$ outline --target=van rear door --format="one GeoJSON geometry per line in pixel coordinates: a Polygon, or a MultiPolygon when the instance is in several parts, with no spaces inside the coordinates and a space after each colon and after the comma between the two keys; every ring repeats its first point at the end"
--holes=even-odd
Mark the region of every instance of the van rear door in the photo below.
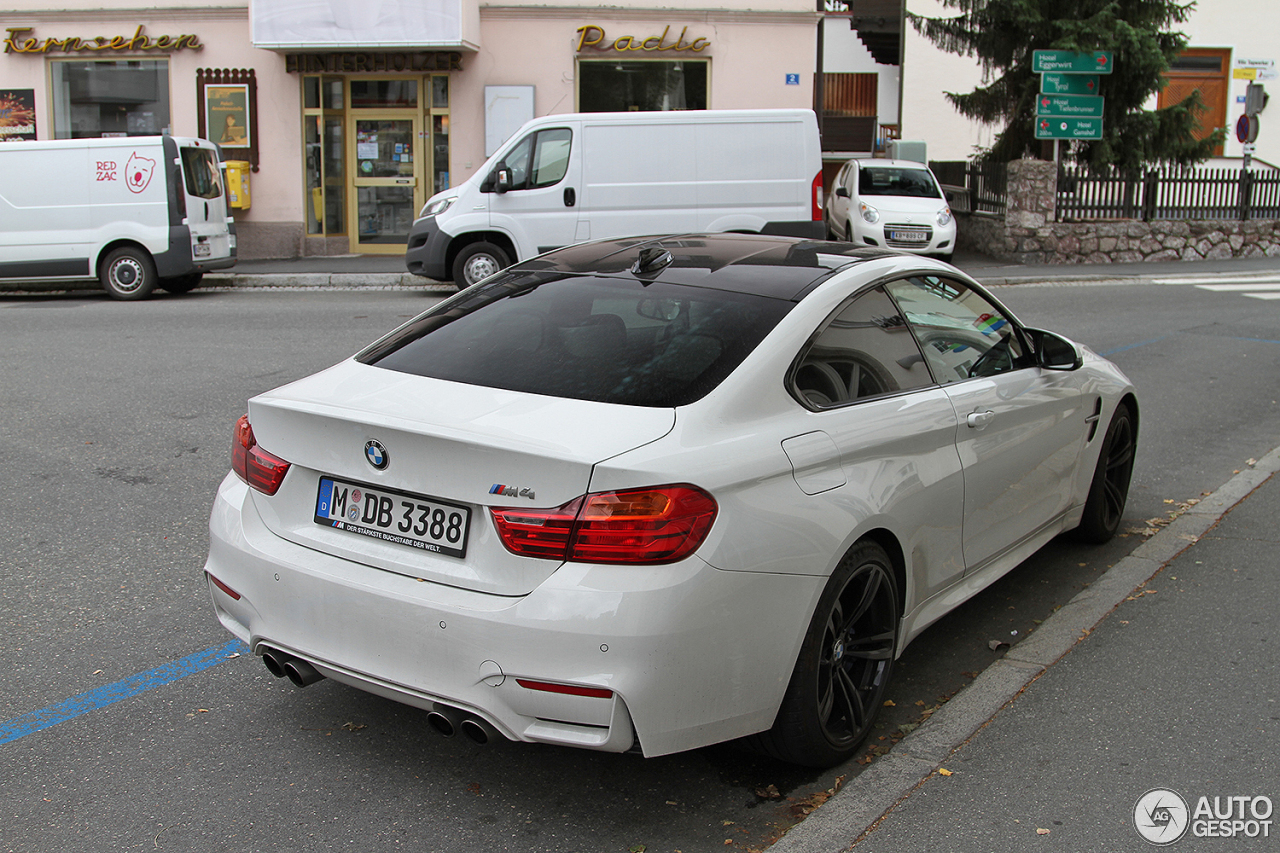
{"type": "Polygon", "coordinates": [[[187,225],[190,231],[191,260],[197,264],[209,261],[231,257],[233,253],[227,219],[227,200],[216,151],[211,144],[207,147],[183,144],[178,148],[182,174],[182,186],[177,190],[184,195],[187,225]]]}

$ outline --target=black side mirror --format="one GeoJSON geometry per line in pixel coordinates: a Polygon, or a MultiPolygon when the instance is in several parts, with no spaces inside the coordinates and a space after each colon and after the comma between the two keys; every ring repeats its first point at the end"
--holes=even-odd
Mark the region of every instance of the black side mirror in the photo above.
{"type": "Polygon", "coordinates": [[[845,186],[841,185],[835,189],[835,194],[837,197],[848,198],[851,196],[848,190],[845,186]]]}
{"type": "Polygon", "coordinates": [[[1028,329],[1027,333],[1031,340],[1036,352],[1037,362],[1043,369],[1067,371],[1075,370],[1083,366],[1083,356],[1078,346],[1064,337],[1048,331],[1028,329]]]}
{"type": "Polygon", "coordinates": [[[495,187],[495,191],[500,194],[504,194],[511,188],[510,181],[510,174],[508,168],[502,167],[496,170],[495,187]]]}

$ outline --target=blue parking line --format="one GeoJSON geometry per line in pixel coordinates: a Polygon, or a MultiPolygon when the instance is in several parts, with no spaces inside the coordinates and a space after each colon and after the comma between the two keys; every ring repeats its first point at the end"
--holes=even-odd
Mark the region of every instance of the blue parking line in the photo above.
{"type": "Polygon", "coordinates": [[[205,670],[235,655],[249,653],[249,647],[237,638],[223,646],[204,650],[172,662],[75,696],[54,705],[0,723],[0,744],[4,744],[60,723],[205,670]]]}
{"type": "Polygon", "coordinates": [[[1116,348],[1098,354],[1105,358],[1109,358],[1113,355],[1122,352],[1151,344],[1168,339],[1172,335],[1165,335],[1160,337],[1116,348]]]}

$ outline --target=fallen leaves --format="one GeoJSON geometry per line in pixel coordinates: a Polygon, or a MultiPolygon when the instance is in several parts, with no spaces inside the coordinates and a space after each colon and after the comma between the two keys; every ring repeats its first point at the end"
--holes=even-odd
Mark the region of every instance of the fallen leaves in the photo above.
{"type": "Polygon", "coordinates": [[[836,778],[832,787],[823,791],[819,791],[804,799],[794,802],[790,808],[792,813],[797,817],[805,817],[822,805],[839,791],[847,777],[842,775],[836,778]]]}
{"type": "Polygon", "coordinates": [[[1145,521],[1145,527],[1137,528],[1126,528],[1125,533],[1148,537],[1153,535],[1161,529],[1171,523],[1184,513],[1199,503],[1199,498],[1182,501],[1178,501],[1171,499],[1164,499],[1163,503],[1175,507],[1164,517],[1151,518],[1145,521]]]}
{"type": "Polygon", "coordinates": [[[945,768],[939,768],[937,772],[940,776],[948,777],[953,775],[953,771],[951,771],[945,768]]]}
{"type": "Polygon", "coordinates": [[[1046,836],[1050,834],[1051,830],[1044,828],[1037,828],[1036,831],[1037,835],[1046,836]]]}

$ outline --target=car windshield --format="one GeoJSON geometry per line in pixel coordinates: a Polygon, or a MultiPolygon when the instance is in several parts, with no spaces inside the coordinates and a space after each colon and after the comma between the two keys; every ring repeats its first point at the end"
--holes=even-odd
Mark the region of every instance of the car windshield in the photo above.
{"type": "Polygon", "coordinates": [[[689,404],[706,395],[734,370],[793,306],[789,301],[727,291],[615,277],[535,271],[505,273],[438,306],[365,350],[357,358],[363,363],[406,373],[469,384],[568,398],[647,407],[671,407],[689,404]]]}
{"type": "Polygon", "coordinates": [[[942,198],[941,191],[929,170],[918,168],[886,167],[872,167],[860,166],[858,191],[861,196],[898,196],[932,198],[942,198]]]}

